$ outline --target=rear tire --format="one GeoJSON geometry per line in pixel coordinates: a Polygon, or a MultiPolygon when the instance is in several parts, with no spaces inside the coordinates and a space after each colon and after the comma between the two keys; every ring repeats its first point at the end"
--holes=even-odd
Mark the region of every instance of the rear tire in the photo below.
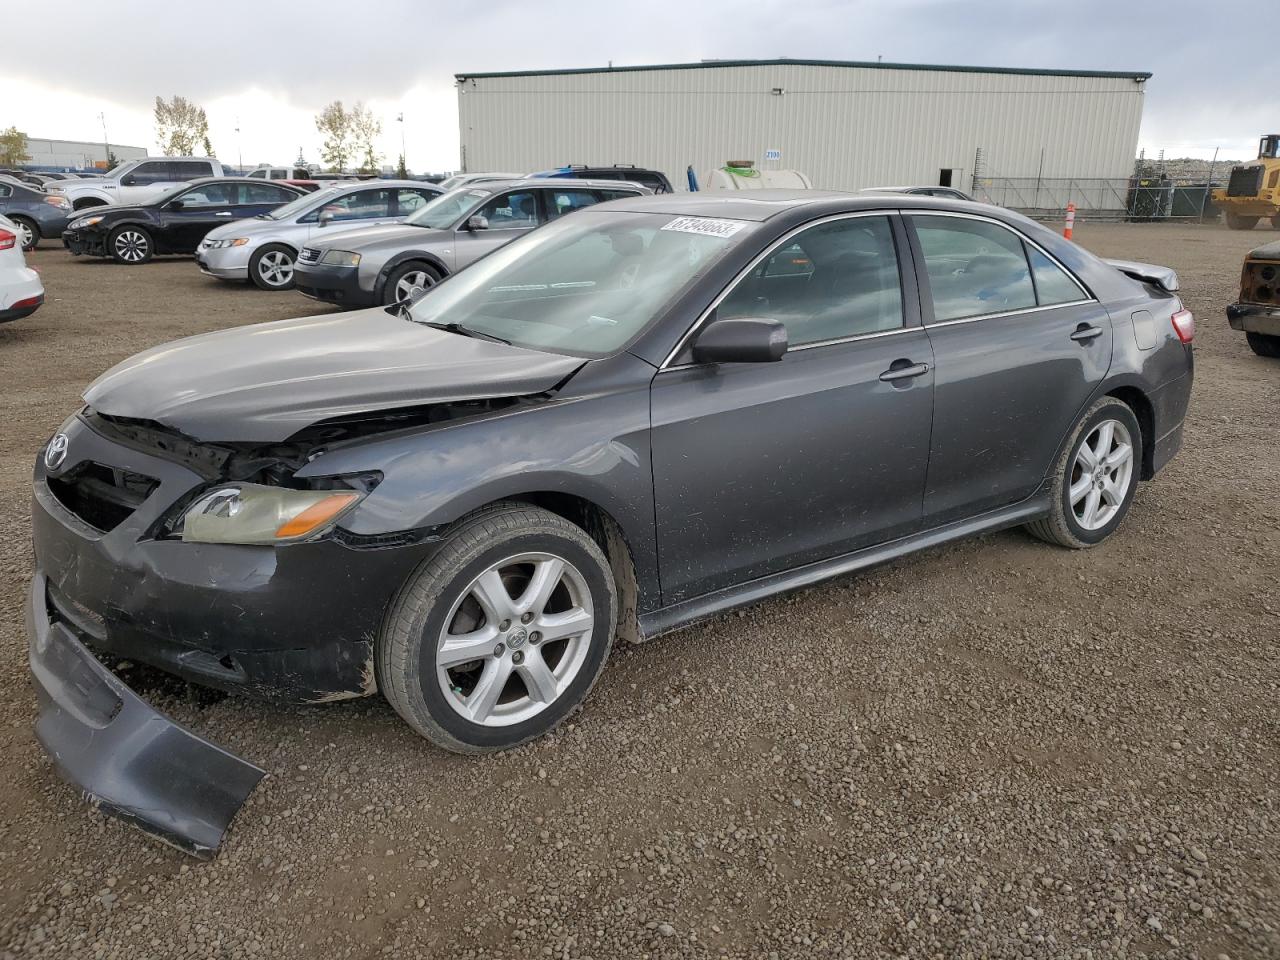
{"type": "Polygon", "coordinates": [[[11,216],[11,220],[19,229],[19,238],[22,250],[25,252],[33,250],[38,244],[41,238],[41,234],[38,225],[28,218],[20,216],[11,216]]]}
{"type": "Polygon", "coordinates": [[[1267,335],[1254,332],[1246,332],[1246,337],[1249,347],[1257,356],[1267,358],[1280,358],[1280,336],[1267,335]]]}
{"type": "Polygon", "coordinates": [[[512,748],[549,732],[583,701],[605,665],[616,625],[618,601],[609,563],[598,545],[582,529],[556,514],[521,503],[486,509],[461,522],[439,550],[411,576],[394,601],[377,639],[375,661],[379,688],[396,711],[414,730],[444,749],[465,753],[482,753],[512,748]]]}
{"type": "Polygon", "coordinates": [[[1089,548],[1107,539],[1123,521],[1135,494],[1143,460],[1143,438],[1138,421],[1129,406],[1119,399],[1108,396],[1099,400],[1081,417],[1054,469],[1050,516],[1025,525],[1032,535],[1047,542],[1073,549],[1089,548]]]}
{"type": "Polygon", "coordinates": [[[109,234],[107,245],[107,254],[118,263],[128,265],[140,265],[149,262],[154,254],[154,242],[148,231],[141,227],[131,224],[126,224],[115,229],[109,234]]]}
{"type": "Polygon", "coordinates": [[[249,279],[260,289],[271,291],[288,290],[294,288],[294,271],[297,253],[293,249],[283,244],[268,244],[255,252],[250,259],[249,268],[249,279]]]}
{"type": "Polygon", "coordinates": [[[1253,230],[1261,217],[1255,216],[1247,216],[1233,213],[1228,211],[1224,214],[1226,225],[1229,229],[1236,230],[1253,230]]]}
{"type": "Polygon", "coordinates": [[[427,263],[416,261],[401,265],[388,276],[383,288],[383,303],[388,306],[409,299],[414,289],[428,289],[438,283],[442,278],[439,271],[427,263]]]}

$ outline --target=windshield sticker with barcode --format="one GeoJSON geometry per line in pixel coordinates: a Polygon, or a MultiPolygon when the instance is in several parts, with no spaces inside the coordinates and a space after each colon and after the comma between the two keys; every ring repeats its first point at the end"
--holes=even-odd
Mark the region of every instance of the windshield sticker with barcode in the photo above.
{"type": "Polygon", "coordinates": [[[662,227],[663,231],[674,231],[705,235],[725,238],[730,237],[748,225],[742,221],[724,219],[693,217],[678,217],[662,227]]]}

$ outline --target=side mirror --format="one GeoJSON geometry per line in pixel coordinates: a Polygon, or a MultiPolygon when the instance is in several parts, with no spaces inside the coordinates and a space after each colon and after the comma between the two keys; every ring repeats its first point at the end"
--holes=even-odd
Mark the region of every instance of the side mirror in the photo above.
{"type": "Polygon", "coordinates": [[[332,211],[326,210],[322,210],[319,215],[318,220],[319,227],[324,227],[333,221],[334,215],[332,211]]]}
{"type": "Polygon", "coordinates": [[[465,229],[469,231],[474,231],[487,230],[489,227],[489,223],[486,217],[482,215],[474,215],[469,217],[465,224],[465,229]]]}
{"type": "Polygon", "coordinates": [[[742,363],[779,361],[788,350],[788,338],[785,326],[777,320],[762,318],[728,318],[712,321],[697,335],[692,348],[693,361],[697,363],[742,363]]]}
{"type": "Polygon", "coordinates": [[[168,204],[169,209],[176,211],[179,211],[183,209],[185,204],[181,199],[175,199],[168,204]]]}

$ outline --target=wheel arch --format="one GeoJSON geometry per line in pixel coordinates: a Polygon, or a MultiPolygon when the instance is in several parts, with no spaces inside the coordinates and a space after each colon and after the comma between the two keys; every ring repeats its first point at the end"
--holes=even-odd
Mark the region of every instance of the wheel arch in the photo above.
{"type": "Polygon", "coordinates": [[[107,206],[111,204],[110,198],[97,194],[90,194],[76,197],[71,200],[73,212],[93,207],[102,206],[107,206]]]}
{"type": "Polygon", "coordinates": [[[638,616],[639,591],[633,548],[621,523],[605,508],[586,497],[562,491],[536,490],[502,497],[469,512],[453,524],[451,528],[481,512],[500,508],[507,505],[520,504],[535,506],[557,515],[579,527],[593,539],[608,559],[617,591],[619,606],[617,636],[635,644],[641,640],[638,616]]]}
{"type": "Polygon", "coordinates": [[[438,256],[421,250],[403,251],[397,254],[381,267],[375,281],[373,292],[378,301],[381,302],[387,281],[391,274],[405,264],[413,262],[420,262],[430,266],[438,272],[443,279],[449,276],[450,272],[447,266],[438,256]]]}
{"type": "Polygon", "coordinates": [[[1150,480],[1155,476],[1154,464],[1155,436],[1154,408],[1146,393],[1136,385],[1126,384],[1111,388],[1104,396],[1114,397],[1127,405],[1133,412],[1142,433],[1142,460],[1139,478],[1143,480],[1150,480]]]}

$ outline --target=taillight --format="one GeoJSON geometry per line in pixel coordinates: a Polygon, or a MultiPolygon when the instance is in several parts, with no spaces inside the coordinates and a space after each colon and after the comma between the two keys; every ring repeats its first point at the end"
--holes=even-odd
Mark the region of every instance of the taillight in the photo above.
{"type": "Polygon", "coordinates": [[[1171,321],[1175,332],[1181,343],[1188,344],[1193,341],[1195,334],[1195,322],[1193,314],[1179,304],[1179,309],[1171,315],[1171,321]]]}
{"type": "Polygon", "coordinates": [[[17,243],[17,236],[13,233],[4,229],[0,229],[0,251],[14,248],[17,243]]]}

